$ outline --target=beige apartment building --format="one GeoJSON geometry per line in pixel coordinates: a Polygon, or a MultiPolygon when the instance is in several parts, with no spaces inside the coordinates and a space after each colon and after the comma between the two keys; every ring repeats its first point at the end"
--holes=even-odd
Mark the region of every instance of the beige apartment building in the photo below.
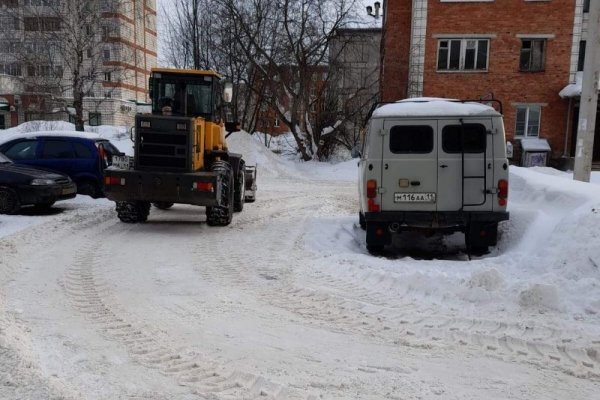
{"type": "Polygon", "coordinates": [[[67,2],[75,5],[96,4],[94,18],[82,34],[91,40],[90,45],[82,51],[83,65],[81,72],[87,79],[83,95],[85,125],[110,125],[133,126],[135,113],[147,107],[149,99],[148,81],[151,69],[157,65],[156,0],[107,0],[103,1],[67,0],[0,0],[0,22],[4,26],[0,36],[0,130],[33,120],[73,120],[72,69],[68,61],[55,56],[50,61],[34,56],[47,53],[48,43],[37,38],[58,37],[66,35],[65,31],[69,28],[68,13],[58,15],[57,10],[67,2]]]}

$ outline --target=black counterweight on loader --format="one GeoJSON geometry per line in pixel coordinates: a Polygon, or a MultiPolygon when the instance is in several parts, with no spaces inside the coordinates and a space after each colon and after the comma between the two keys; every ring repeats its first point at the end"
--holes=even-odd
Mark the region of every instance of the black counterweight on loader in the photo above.
{"type": "Polygon", "coordinates": [[[161,209],[167,209],[178,203],[206,206],[207,225],[224,226],[232,222],[233,211],[241,211],[246,198],[253,202],[256,188],[255,173],[248,175],[242,155],[229,152],[225,140],[225,125],[232,128],[237,125],[223,122],[226,107],[221,100],[231,99],[231,87],[226,85],[221,99],[221,76],[212,71],[154,69],[150,82],[153,113],[136,115],[134,158],[114,159],[113,166],[105,171],[105,191],[107,198],[117,203],[117,213],[122,222],[146,222],[152,204],[161,209]]]}

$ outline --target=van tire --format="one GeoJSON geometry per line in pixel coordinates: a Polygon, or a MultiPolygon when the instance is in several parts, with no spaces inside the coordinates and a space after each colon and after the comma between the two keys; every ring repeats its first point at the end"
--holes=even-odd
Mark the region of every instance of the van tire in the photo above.
{"type": "Polygon", "coordinates": [[[488,247],[495,245],[497,228],[497,223],[487,224],[478,222],[469,224],[465,232],[465,242],[468,253],[477,254],[484,254],[488,252],[488,247]],[[482,237],[480,234],[481,231],[486,231],[486,235],[482,237]]]}
{"type": "Polygon", "coordinates": [[[366,230],[366,222],[364,214],[361,212],[359,212],[359,225],[362,230],[366,230]]]}
{"type": "Polygon", "coordinates": [[[376,245],[370,244],[372,245],[367,244],[366,247],[368,252],[373,255],[379,255],[383,252],[384,248],[384,245],[376,245]]]}

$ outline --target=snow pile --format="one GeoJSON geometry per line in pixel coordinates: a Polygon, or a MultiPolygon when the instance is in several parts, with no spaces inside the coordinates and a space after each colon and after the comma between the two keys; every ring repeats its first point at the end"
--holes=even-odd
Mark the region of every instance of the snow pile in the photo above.
{"type": "Polygon", "coordinates": [[[315,271],[325,271],[334,276],[340,274],[340,268],[355,281],[363,282],[375,292],[391,292],[420,303],[431,304],[450,310],[463,309],[469,314],[491,319],[501,315],[527,316],[547,313],[568,323],[574,319],[600,324],[600,186],[568,180],[568,174],[515,167],[511,167],[509,199],[510,220],[501,224],[499,245],[488,254],[469,261],[464,251],[464,236],[460,233],[445,237],[424,237],[414,233],[405,233],[399,236],[390,259],[370,256],[364,246],[364,232],[357,227],[357,216],[345,217],[336,224],[335,219],[318,217],[305,236],[307,248],[320,254],[321,258],[314,266],[315,271]]]}
{"type": "Polygon", "coordinates": [[[238,132],[231,135],[227,138],[227,143],[230,150],[234,152],[242,154],[247,165],[258,165],[258,176],[265,175],[269,177],[273,177],[308,180],[330,180],[355,181],[358,179],[357,160],[351,160],[335,164],[324,163],[315,161],[308,162],[294,161],[286,159],[272,152],[269,148],[265,147],[259,135],[251,135],[246,132],[238,132]]]}

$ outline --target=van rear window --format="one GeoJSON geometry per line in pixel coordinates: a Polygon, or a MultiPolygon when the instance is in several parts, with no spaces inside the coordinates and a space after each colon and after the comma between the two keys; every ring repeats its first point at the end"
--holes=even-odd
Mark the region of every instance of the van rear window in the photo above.
{"type": "Polygon", "coordinates": [[[431,126],[393,126],[390,130],[390,152],[397,154],[408,154],[412,153],[425,154],[432,152],[434,147],[433,130],[431,126]]]}
{"type": "MultiPolygon", "coordinates": [[[[485,126],[480,124],[462,124],[462,130],[464,133],[464,153],[481,153],[485,151],[486,147],[486,136],[487,134],[485,126]]],[[[462,153],[463,145],[463,140],[461,136],[461,125],[446,125],[442,131],[442,148],[445,153],[449,154],[462,153]]]]}

